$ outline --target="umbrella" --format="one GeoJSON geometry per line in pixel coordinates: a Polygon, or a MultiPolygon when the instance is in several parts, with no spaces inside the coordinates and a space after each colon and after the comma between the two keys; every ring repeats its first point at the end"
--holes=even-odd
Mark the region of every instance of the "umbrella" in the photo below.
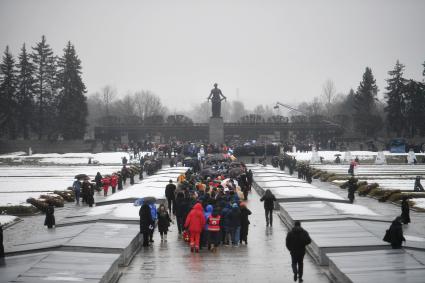
{"type": "Polygon", "coordinates": [[[83,174],[79,174],[74,177],[74,178],[78,180],[83,179],[91,179],[87,176],[89,175],[83,174]]]}
{"type": "Polygon", "coordinates": [[[156,198],[155,197],[151,197],[147,196],[149,197],[140,198],[136,200],[135,199],[134,206],[140,206],[144,204],[146,202],[148,204],[154,203],[156,202],[156,198]]]}
{"type": "Polygon", "coordinates": [[[256,156],[256,153],[254,152],[249,152],[248,155],[251,156],[256,156]]]}
{"type": "Polygon", "coordinates": [[[341,156],[341,154],[336,154],[333,156],[341,156]]]}
{"type": "Polygon", "coordinates": [[[210,167],[208,167],[203,169],[202,169],[200,173],[200,174],[202,177],[209,176],[217,175],[217,171],[210,167]]]}
{"type": "Polygon", "coordinates": [[[238,167],[234,168],[233,168],[229,170],[229,173],[230,177],[236,178],[237,177],[243,173],[244,172],[242,168],[238,167]]]}

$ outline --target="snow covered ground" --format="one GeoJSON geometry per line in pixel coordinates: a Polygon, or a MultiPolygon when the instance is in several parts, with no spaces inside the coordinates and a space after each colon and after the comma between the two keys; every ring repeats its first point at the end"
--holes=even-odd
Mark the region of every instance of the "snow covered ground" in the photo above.
{"type": "MultiPolygon", "coordinates": [[[[103,164],[122,164],[122,158],[126,157],[129,162],[130,160],[130,154],[126,152],[105,152],[93,154],[94,153],[72,153],[60,154],[56,153],[40,154],[34,154],[30,156],[27,155],[23,152],[17,152],[8,154],[0,155],[0,161],[7,159],[11,159],[15,162],[19,163],[25,161],[37,161],[40,163],[48,164],[67,165],[75,165],[88,164],[89,158],[92,158],[92,163],[103,164]]],[[[150,155],[150,152],[142,152],[141,155],[150,155]]]]}
{"type": "Polygon", "coordinates": [[[17,220],[19,218],[15,216],[5,215],[0,215],[0,225],[3,226],[11,223],[17,220]]]}
{"type": "Polygon", "coordinates": [[[411,200],[416,204],[413,206],[423,209],[425,209],[425,198],[416,198],[414,199],[411,200]]]}
{"type": "Polygon", "coordinates": [[[0,174],[0,206],[7,205],[16,205],[20,204],[25,205],[26,201],[29,197],[37,197],[41,194],[54,191],[55,190],[63,190],[72,185],[75,175],[80,174],[86,174],[93,179],[95,175],[99,171],[102,175],[106,174],[110,174],[121,169],[121,166],[110,166],[92,165],[90,166],[15,166],[1,167],[0,174]]]}
{"type": "Polygon", "coordinates": [[[270,189],[274,195],[278,198],[287,198],[310,197],[322,198],[331,199],[336,199],[341,200],[343,198],[335,194],[318,188],[313,185],[307,183],[286,174],[281,171],[270,166],[265,167],[256,165],[250,165],[249,168],[253,171],[254,179],[257,183],[260,186],[264,189],[270,189]],[[282,180],[276,180],[277,176],[282,177],[282,180]],[[261,176],[259,180],[257,180],[259,174],[261,176]]]}
{"type": "MultiPolygon", "coordinates": [[[[327,162],[335,160],[337,154],[339,154],[342,161],[346,152],[344,151],[318,151],[319,157],[323,157],[323,160],[327,162]]],[[[350,151],[353,159],[357,156],[361,160],[374,160],[379,152],[365,151],[350,151]]],[[[294,156],[297,160],[304,161],[310,161],[312,157],[312,151],[307,151],[309,152],[304,152],[288,153],[289,155],[294,156]]],[[[393,156],[408,156],[408,153],[392,153],[388,151],[382,151],[386,157],[393,156]]],[[[425,153],[416,153],[415,156],[425,156],[425,153]]]]}

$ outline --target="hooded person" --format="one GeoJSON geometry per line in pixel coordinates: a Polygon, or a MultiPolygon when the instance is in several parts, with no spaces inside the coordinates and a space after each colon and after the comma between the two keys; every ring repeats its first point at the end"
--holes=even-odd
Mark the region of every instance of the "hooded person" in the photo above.
{"type": "Polygon", "coordinates": [[[307,245],[311,244],[311,239],[307,231],[302,228],[300,221],[295,221],[294,226],[290,232],[288,232],[286,239],[286,248],[290,251],[292,263],[292,267],[294,275],[294,281],[299,280],[300,283],[304,280],[302,279],[303,273],[303,261],[307,245]]]}
{"type": "MultiPolygon", "coordinates": [[[[212,205],[208,205],[205,207],[205,211],[204,214],[206,223],[203,230],[201,234],[201,242],[200,247],[205,247],[208,241],[208,219],[210,215],[211,215],[213,210],[213,206],[212,205]]],[[[209,243],[208,244],[209,246],[209,243]]]]}
{"type": "Polygon", "coordinates": [[[190,242],[191,252],[199,252],[200,240],[200,235],[203,229],[206,222],[202,206],[200,203],[196,203],[192,209],[187,216],[186,219],[184,227],[188,229],[189,230],[190,238],[190,242]]]}

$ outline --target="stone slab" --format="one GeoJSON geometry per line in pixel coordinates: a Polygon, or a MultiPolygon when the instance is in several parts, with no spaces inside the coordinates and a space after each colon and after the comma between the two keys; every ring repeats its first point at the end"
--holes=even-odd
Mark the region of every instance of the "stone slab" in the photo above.
{"type": "Polygon", "coordinates": [[[78,224],[68,227],[59,227],[52,229],[46,229],[46,233],[39,233],[35,234],[28,238],[24,241],[15,243],[11,246],[6,247],[7,254],[14,254],[27,252],[39,250],[43,250],[55,248],[59,247],[65,244],[74,237],[81,233],[90,226],[87,224],[78,224]]]}
{"type": "MultiPolygon", "coordinates": [[[[329,271],[334,279],[338,282],[362,283],[371,282],[377,282],[396,283],[400,282],[423,283],[425,276],[425,265],[415,257],[418,255],[413,255],[409,252],[404,250],[394,250],[389,250],[370,251],[341,253],[332,253],[328,254],[329,260],[329,271]]],[[[420,252],[424,257],[425,253],[420,252]]]]}
{"type": "Polygon", "coordinates": [[[209,143],[212,144],[223,144],[224,142],[224,125],[223,118],[221,117],[211,117],[209,123],[209,143]]]}
{"type": "Polygon", "coordinates": [[[35,254],[6,257],[6,265],[0,267],[0,282],[30,282],[32,283],[41,282],[116,282],[120,273],[118,267],[119,254],[99,253],[69,252],[50,251],[52,252],[39,253],[35,254]]]}
{"type": "Polygon", "coordinates": [[[328,265],[327,253],[342,252],[361,251],[385,249],[390,249],[389,245],[380,238],[364,228],[356,220],[337,220],[335,221],[303,222],[302,226],[309,232],[312,242],[308,247],[308,250],[320,265],[328,265]]]}
{"type": "Polygon", "coordinates": [[[141,242],[140,231],[139,225],[133,224],[103,223],[94,223],[82,233],[71,239],[67,243],[63,245],[63,248],[71,250],[80,250],[89,249],[94,252],[101,252],[110,250],[121,253],[120,264],[127,265],[139,247],[141,242]]]}

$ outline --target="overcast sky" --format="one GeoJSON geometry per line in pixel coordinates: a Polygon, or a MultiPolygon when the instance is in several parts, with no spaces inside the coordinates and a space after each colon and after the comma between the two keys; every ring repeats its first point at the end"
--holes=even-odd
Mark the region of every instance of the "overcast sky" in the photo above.
{"type": "Polygon", "coordinates": [[[392,69],[397,59],[406,65],[405,77],[422,80],[422,64],[425,60],[425,0],[390,0],[278,1],[222,0],[207,1],[197,0],[144,1],[69,0],[0,0],[0,48],[3,52],[7,44],[16,56],[23,42],[32,47],[44,34],[57,55],[61,55],[68,39],[74,44],[83,66],[83,78],[89,94],[108,84],[115,86],[120,94],[147,88],[159,95],[170,110],[188,109],[191,105],[205,100],[214,82],[218,83],[223,92],[230,99],[242,99],[249,109],[260,103],[272,105],[277,101],[294,104],[321,94],[323,84],[328,78],[334,81],[338,92],[344,92],[357,87],[366,66],[371,67],[377,81],[381,97],[386,85],[387,71],[392,69]]]}

